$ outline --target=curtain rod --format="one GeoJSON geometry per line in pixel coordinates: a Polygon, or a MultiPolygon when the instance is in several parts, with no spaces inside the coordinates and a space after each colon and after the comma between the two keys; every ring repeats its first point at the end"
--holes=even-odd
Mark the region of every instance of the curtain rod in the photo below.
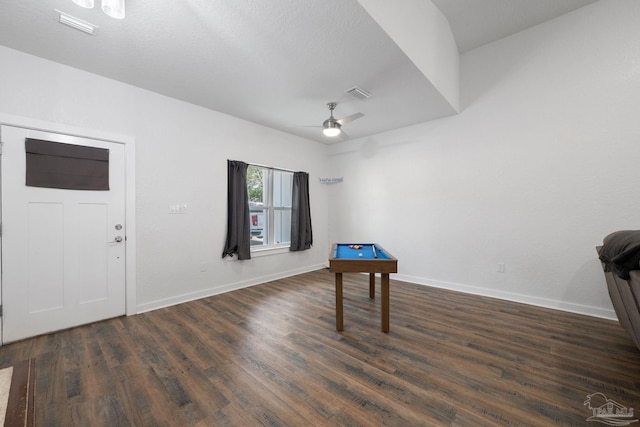
{"type": "Polygon", "coordinates": [[[252,163],[246,163],[251,166],[260,167],[264,168],[277,170],[287,172],[295,173],[296,171],[288,169],[280,168],[269,166],[252,163]]]}

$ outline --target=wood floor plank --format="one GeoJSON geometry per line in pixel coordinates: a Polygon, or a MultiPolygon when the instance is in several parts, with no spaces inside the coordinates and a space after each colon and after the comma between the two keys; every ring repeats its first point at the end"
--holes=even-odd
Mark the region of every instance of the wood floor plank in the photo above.
{"type": "MultiPolygon", "coordinates": [[[[0,348],[0,365],[33,358],[37,359],[37,425],[52,426],[384,426],[519,426],[584,425],[591,412],[582,404],[589,393],[600,392],[620,404],[640,411],[640,353],[617,322],[391,280],[390,312],[391,332],[380,332],[380,300],[369,298],[368,275],[344,274],[344,332],[335,331],[334,275],[324,269],[135,316],[117,318],[9,344],[0,348]]],[[[376,295],[380,294],[378,277],[376,295]]]]}

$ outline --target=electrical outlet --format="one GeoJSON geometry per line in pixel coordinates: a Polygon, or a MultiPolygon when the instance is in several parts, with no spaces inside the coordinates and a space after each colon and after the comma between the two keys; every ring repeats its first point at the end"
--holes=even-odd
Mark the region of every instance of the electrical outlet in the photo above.
{"type": "Polygon", "coordinates": [[[206,272],[207,270],[207,263],[203,261],[203,262],[200,263],[200,271],[202,272],[206,272]]]}
{"type": "Polygon", "coordinates": [[[498,263],[497,266],[497,272],[502,273],[506,272],[505,271],[505,263],[498,263]]]}

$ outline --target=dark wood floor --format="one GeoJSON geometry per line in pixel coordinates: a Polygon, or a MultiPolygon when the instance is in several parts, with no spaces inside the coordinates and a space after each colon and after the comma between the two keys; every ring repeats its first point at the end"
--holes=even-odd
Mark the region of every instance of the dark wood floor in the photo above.
{"type": "Polygon", "coordinates": [[[584,425],[593,412],[583,405],[587,395],[597,392],[640,413],[640,353],[616,322],[399,282],[391,280],[391,330],[388,335],[380,331],[380,301],[368,299],[368,275],[344,274],[345,330],[339,334],[335,329],[333,274],[322,270],[136,316],[117,318],[0,347],[0,366],[32,357],[37,359],[37,417],[39,426],[362,426],[426,426],[445,425],[468,426],[510,425],[515,426],[584,425]]]}

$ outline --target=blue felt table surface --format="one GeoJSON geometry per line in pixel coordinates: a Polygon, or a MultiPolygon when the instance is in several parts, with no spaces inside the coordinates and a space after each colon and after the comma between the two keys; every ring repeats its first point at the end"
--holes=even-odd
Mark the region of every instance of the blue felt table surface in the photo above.
{"type": "Polygon", "coordinates": [[[390,259],[389,255],[384,252],[385,251],[377,245],[369,243],[360,244],[362,243],[354,244],[349,243],[347,244],[336,244],[334,252],[334,258],[345,259],[375,259],[373,248],[375,246],[377,257],[377,259],[390,259]],[[354,245],[363,246],[359,249],[356,249],[349,247],[354,245]],[[362,256],[358,255],[362,253],[362,256]]]}

